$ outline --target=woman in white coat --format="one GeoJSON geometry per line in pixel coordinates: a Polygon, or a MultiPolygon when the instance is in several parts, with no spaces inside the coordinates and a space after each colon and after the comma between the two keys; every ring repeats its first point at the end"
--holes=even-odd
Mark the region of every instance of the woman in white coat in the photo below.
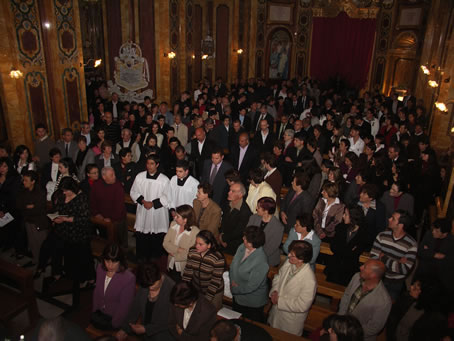
{"type": "Polygon", "coordinates": [[[302,335],[304,324],[310,308],[315,297],[317,285],[315,276],[309,263],[312,257],[312,247],[309,242],[301,240],[295,240],[290,244],[289,249],[288,259],[280,269],[278,274],[274,277],[270,293],[270,297],[273,304],[268,321],[272,327],[300,336],[302,335]]]}

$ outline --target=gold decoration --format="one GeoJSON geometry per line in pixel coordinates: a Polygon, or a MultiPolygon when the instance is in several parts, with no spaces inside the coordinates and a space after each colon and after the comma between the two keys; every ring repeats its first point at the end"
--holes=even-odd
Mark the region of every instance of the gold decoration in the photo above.
{"type": "Polygon", "coordinates": [[[316,1],[315,5],[312,9],[313,17],[336,17],[339,13],[344,12],[351,18],[363,19],[376,18],[380,9],[379,5],[375,1],[367,7],[358,7],[354,4],[353,0],[342,0],[336,1],[328,0],[327,2],[323,1],[324,2],[316,1]]]}

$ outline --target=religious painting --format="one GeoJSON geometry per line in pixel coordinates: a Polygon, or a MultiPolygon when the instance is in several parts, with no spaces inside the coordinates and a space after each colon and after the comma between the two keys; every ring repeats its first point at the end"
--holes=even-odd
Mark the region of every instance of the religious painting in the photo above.
{"type": "Polygon", "coordinates": [[[399,15],[397,23],[397,27],[400,29],[405,28],[405,29],[414,28],[419,28],[422,23],[423,15],[423,9],[420,7],[402,7],[404,8],[400,8],[399,15]]]}
{"type": "Polygon", "coordinates": [[[269,41],[269,65],[268,78],[273,79],[287,79],[289,74],[289,70],[291,51],[291,47],[292,43],[291,38],[289,34],[286,30],[281,29],[274,32],[271,37],[269,41]]]}
{"type": "Polygon", "coordinates": [[[292,24],[293,20],[293,4],[274,4],[270,3],[268,7],[268,13],[267,20],[269,24],[292,24]]]}

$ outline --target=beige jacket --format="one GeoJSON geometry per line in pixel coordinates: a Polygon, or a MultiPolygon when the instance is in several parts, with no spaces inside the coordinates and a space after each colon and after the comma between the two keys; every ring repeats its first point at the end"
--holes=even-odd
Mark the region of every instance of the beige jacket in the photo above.
{"type": "Polygon", "coordinates": [[[184,231],[177,245],[175,242],[179,225],[173,221],[164,239],[163,244],[164,249],[169,253],[168,260],[168,268],[175,268],[176,271],[183,272],[186,264],[188,252],[191,247],[194,246],[197,234],[200,230],[196,226],[192,226],[190,231],[184,231]],[[179,250],[180,247],[184,250],[179,250]],[[173,256],[169,255],[172,254],[173,256]]]}
{"type": "Polygon", "coordinates": [[[301,336],[303,331],[305,321],[316,294],[317,285],[315,276],[309,264],[303,264],[301,269],[289,280],[289,275],[291,271],[291,263],[287,260],[279,270],[278,274],[274,276],[272,286],[270,293],[277,291],[279,296],[277,305],[273,305],[268,320],[269,324],[274,328],[280,329],[289,333],[301,336]]]}

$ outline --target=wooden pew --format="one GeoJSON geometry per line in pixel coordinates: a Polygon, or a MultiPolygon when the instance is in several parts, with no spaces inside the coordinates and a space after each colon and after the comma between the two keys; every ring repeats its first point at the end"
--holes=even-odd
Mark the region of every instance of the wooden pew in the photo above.
{"type": "Polygon", "coordinates": [[[105,229],[107,233],[107,238],[108,242],[116,242],[117,240],[116,230],[113,223],[111,222],[107,222],[102,219],[93,216],[90,219],[93,224],[99,227],[101,227],[105,229]]]}
{"type": "Polygon", "coordinates": [[[34,292],[33,279],[33,273],[29,270],[24,269],[17,265],[0,259],[0,282],[2,283],[0,286],[0,322],[4,325],[8,326],[10,321],[22,312],[27,310],[30,326],[34,326],[40,317],[34,292]]]}

